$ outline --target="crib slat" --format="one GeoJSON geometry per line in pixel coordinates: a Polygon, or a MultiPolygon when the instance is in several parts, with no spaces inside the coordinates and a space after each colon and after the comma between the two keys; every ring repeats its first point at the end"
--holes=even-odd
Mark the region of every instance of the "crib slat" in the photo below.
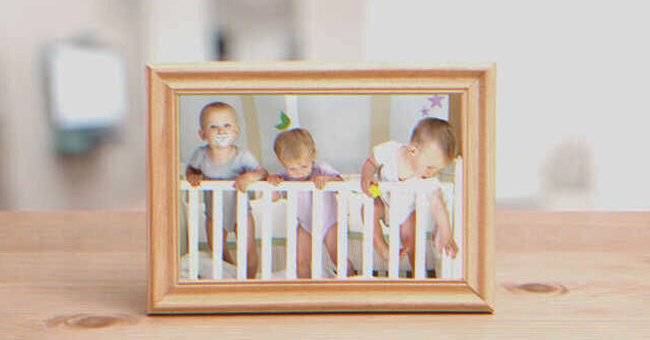
{"type": "Polygon", "coordinates": [[[348,222],[348,205],[350,193],[349,191],[344,190],[339,192],[337,213],[338,215],[337,219],[338,223],[337,240],[337,275],[338,279],[344,279],[347,277],[348,265],[348,222]]]}
{"type": "Polygon", "coordinates": [[[396,206],[398,203],[396,198],[397,196],[393,194],[390,195],[389,214],[389,279],[399,279],[399,265],[400,259],[399,255],[401,242],[400,241],[400,227],[396,217],[396,206]]]}
{"type": "Polygon", "coordinates": [[[363,278],[372,278],[374,249],[373,240],[374,216],[374,203],[373,199],[364,196],[364,214],[363,237],[363,278]]]}
{"type": "Polygon", "coordinates": [[[288,280],[296,279],[297,275],[297,202],[297,192],[291,190],[287,190],[287,220],[286,259],[286,274],[288,280]]]}
{"type": "Polygon", "coordinates": [[[425,219],[423,218],[428,202],[425,192],[419,191],[416,194],[416,219],[415,242],[415,263],[413,264],[415,279],[424,279],[426,276],[426,260],[425,256],[426,252],[426,245],[425,219]]]}
{"type": "Polygon", "coordinates": [[[212,247],[213,251],[212,258],[212,279],[219,280],[223,278],[223,218],[222,191],[217,189],[218,190],[213,190],[212,211],[212,247]]]}
{"type": "Polygon", "coordinates": [[[188,225],[188,247],[189,268],[188,280],[198,280],[199,256],[199,195],[200,191],[195,189],[190,189],[188,197],[188,204],[189,208],[188,217],[189,222],[188,225]]]}
{"type": "Polygon", "coordinates": [[[452,279],[457,280],[462,280],[464,276],[463,269],[464,261],[463,263],[464,245],[463,214],[464,210],[463,201],[463,160],[459,157],[456,162],[454,194],[454,199],[453,203],[455,207],[453,219],[453,234],[458,247],[458,251],[456,259],[454,260],[453,267],[452,279]]]}
{"type": "Polygon", "coordinates": [[[264,281],[272,278],[272,260],[273,256],[272,249],[272,233],[273,229],[272,218],[272,191],[268,190],[263,191],[262,202],[263,209],[262,213],[261,248],[261,260],[262,268],[261,277],[264,281]]]}
{"type": "Polygon", "coordinates": [[[248,229],[248,223],[247,194],[237,191],[237,280],[245,280],[247,277],[247,251],[248,229]]]}
{"type": "MultiPolygon", "coordinates": [[[[440,265],[441,269],[440,278],[448,280],[454,276],[454,263],[452,258],[443,251],[440,254],[440,265]]],[[[446,202],[450,202],[451,192],[454,188],[450,186],[443,186],[443,196],[445,200],[447,212],[449,215],[449,226],[451,229],[451,237],[454,237],[454,229],[453,210],[452,205],[446,202]]]]}
{"type": "Polygon", "coordinates": [[[314,189],[312,193],[312,247],[312,261],[311,263],[312,271],[311,279],[322,279],[322,264],[323,226],[323,192],[320,190],[314,189]]]}
{"type": "MultiPolygon", "coordinates": [[[[450,221],[449,221],[452,232],[452,238],[454,225],[453,219],[454,213],[453,202],[453,192],[454,188],[452,184],[442,185],[442,191],[445,202],[445,207],[447,211],[450,221]]],[[[440,256],[441,262],[440,260],[441,273],[439,274],[439,278],[447,280],[453,278],[454,267],[453,259],[449,256],[441,251],[440,256]]]]}

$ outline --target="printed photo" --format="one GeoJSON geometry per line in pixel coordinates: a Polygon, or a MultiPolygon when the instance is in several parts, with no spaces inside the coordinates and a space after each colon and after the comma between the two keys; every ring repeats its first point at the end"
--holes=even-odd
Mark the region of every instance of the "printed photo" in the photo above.
{"type": "Polygon", "coordinates": [[[382,94],[220,94],[213,92],[202,94],[182,94],[178,100],[178,198],[179,281],[192,283],[229,281],[356,280],[438,280],[451,281],[463,279],[463,139],[461,94],[450,92],[382,94]]]}

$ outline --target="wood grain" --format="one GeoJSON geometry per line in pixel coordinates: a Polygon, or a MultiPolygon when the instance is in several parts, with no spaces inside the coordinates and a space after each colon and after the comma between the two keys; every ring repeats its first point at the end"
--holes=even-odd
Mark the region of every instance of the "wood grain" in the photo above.
{"type": "Polygon", "coordinates": [[[0,339],[61,339],[186,338],[199,336],[227,338],[295,338],[388,339],[448,337],[520,338],[647,338],[650,334],[650,253],[646,250],[650,234],[650,213],[577,213],[499,212],[495,215],[496,261],[495,315],[439,314],[352,314],[189,316],[146,316],[146,215],[142,212],[52,212],[46,213],[0,212],[0,322],[0,339]]]}

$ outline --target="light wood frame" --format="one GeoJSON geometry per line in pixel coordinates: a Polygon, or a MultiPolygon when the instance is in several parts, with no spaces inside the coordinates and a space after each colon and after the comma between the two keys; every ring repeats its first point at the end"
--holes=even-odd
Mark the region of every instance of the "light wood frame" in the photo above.
{"type": "Polygon", "coordinates": [[[302,63],[246,64],[240,63],[208,63],[208,64],[148,66],[149,88],[148,215],[149,270],[148,275],[148,312],[152,314],[191,313],[224,313],[404,311],[419,312],[440,311],[493,312],[494,280],[493,222],[495,183],[495,64],[459,65],[426,65],[364,64],[354,65],[302,63]],[[223,94],[412,94],[438,92],[460,93],[461,108],[462,153],[464,157],[463,193],[465,237],[463,241],[465,281],[351,281],[339,282],[325,281],[305,282],[179,283],[178,264],[179,191],[178,186],[178,103],[180,94],[207,93],[223,94]]]}

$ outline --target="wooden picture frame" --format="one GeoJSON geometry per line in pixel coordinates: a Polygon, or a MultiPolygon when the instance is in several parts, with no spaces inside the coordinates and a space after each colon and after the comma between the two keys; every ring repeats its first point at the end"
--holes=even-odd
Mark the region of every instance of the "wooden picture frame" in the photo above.
{"type": "MultiPolygon", "coordinates": [[[[458,65],[283,63],[258,64],[238,63],[207,63],[201,64],[148,66],[149,88],[148,209],[149,270],[148,275],[148,313],[153,314],[200,313],[344,312],[428,312],[433,311],[456,312],[493,312],[494,280],[493,221],[495,185],[495,64],[458,65]],[[180,102],[183,96],[217,95],[344,96],[382,96],[427,95],[432,93],[449,95],[457,110],[454,127],[459,140],[458,150],[464,164],[457,168],[463,184],[457,196],[462,207],[458,221],[462,227],[459,241],[462,270],[458,280],[405,279],[364,277],[360,279],[266,280],[187,281],[180,278],[181,259],[179,238],[181,207],[179,201],[183,184],[179,179],[184,170],[179,166],[179,138],[180,102]]],[[[266,188],[261,184],[256,188],[266,188]]]]}

